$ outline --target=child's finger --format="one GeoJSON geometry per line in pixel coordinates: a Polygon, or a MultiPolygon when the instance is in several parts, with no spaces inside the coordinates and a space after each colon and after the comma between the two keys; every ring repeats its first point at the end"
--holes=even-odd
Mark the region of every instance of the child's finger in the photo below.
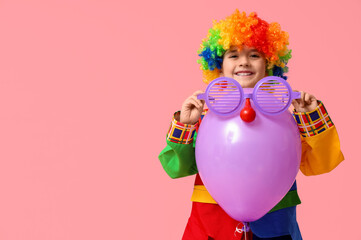
{"type": "Polygon", "coordinates": [[[187,98],[183,104],[182,109],[184,106],[184,110],[187,109],[187,110],[192,108],[193,104],[194,105],[193,101],[192,96],[191,96],[187,98]]]}
{"type": "Polygon", "coordinates": [[[297,112],[302,111],[301,102],[301,100],[299,99],[295,99],[291,101],[293,102],[292,103],[294,108],[297,112]]]}
{"type": "Polygon", "coordinates": [[[192,99],[192,96],[189,97],[185,100],[184,105],[187,106],[193,104],[189,101],[192,99]]]}
{"type": "Polygon", "coordinates": [[[293,99],[292,102],[292,106],[293,104],[294,108],[298,108],[300,104],[299,103],[299,99],[293,99]]]}
{"type": "Polygon", "coordinates": [[[191,97],[190,97],[186,100],[185,104],[186,108],[190,109],[191,108],[194,106],[196,107],[194,101],[195,100],[191,97]]]}
{"type": "Polygon", "coordinates": [[[311,94],[308,94],[307,92],[306,100],[308,104],[310,104],[315,100],[316,100],[315,96],[311,94]]]}
{"type": "Polygon", "coordinates": [[[198,109],[202,107],[199,103],[200,102],[197,102],[194,98],[190,98],[189,101],[189,103],[198,109]]]}
{"type": "Polygon", "coordinates": [[[204,93],[204,91],[200,90],[198,90],[192,94],[195,96],[199,96],[197,95],[204,93]]]}
{"type": "Polygon", "coordinates": [[[309,101],[309,95],[306,91],[305,93],[305,100],[306,102],[309,101]]]}
{"type": "MultiPolygon", "coordinates": [[[[198,101],[197,96],[204,93],[204,91],[200,90],[196,90],[198,91],[194,92],[192,96],[195,96],[198,101]]],[[[200,100],[203,105],[205,102],[204,100],[200,100]]]]}
{"type": "Polygon", "coordinates": [[[305,103],[305,92],[301,91],[300,90],[301,94],[301,98],[299,99],[300,101],[300,107],[304,107],[305,103]]]}
{"type": "Polygon", "coordinates": [[[201,100],[197,99],[197,97],[196,96],[192,96],[192,99],[197,103],[198,107],[198,108],[202,108],[203,106],[203,104],[201,100]]]}

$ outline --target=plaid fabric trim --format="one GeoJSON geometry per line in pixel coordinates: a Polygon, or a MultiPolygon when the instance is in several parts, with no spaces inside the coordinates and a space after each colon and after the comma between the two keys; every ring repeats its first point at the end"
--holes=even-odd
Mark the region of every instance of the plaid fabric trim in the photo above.
{"type": "Polygon", "coordinates": [[[319,104],[315,110],[311,112],[298,112],[294,111],[294,117],[298,126],[300,133],[303,137],[310,137],[319,134],[334,125],[332,121],[327,112],[325,107],[321,101],[319,101],[319,104]]]}
{"type": "MultiPolygon", "coordinates": [[[[199,123],[198,122],[194,125],[186,124],[181,123],[176,120],[174,116],[173,117],[170,128],[169,128],[167,136],[167,140],[176,143],[185,144],[189,144],[193,143],[193,138],[195,133],[198,128],[199,123]]],[[[174,114],[175,115],[179,113],[179,111],[174,114]]]]}

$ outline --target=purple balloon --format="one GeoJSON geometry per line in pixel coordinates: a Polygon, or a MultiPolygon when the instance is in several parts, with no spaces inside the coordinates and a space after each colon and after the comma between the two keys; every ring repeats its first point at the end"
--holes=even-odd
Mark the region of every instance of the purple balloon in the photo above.
{"type": "Polygon", "coordinates": [[[199,172],[205,186],[215,200],[233,219],[243,222],[249,222],[257,220],[263,216],[269,211],[284,197],[291,187],[299,170],[301,155],[301,143],[299,131],[293,117],[289,111],[273,116],[263,114],[255,108],[256,114],[255,121],[248,123],[241,120],[239,113],[226,117],[217,115],[210,111],[203,119],[198,132],[196,144],[196,161],[199,172]]]}

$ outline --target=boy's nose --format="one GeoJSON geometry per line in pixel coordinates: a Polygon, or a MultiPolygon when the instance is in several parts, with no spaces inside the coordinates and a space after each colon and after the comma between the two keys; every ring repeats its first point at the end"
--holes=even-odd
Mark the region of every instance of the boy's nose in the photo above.
{"type": "Polygon", "coordinates": [[[239,66],[249,66],[249,62],[247,58],[240,58],[239,61],[239,66]]]}

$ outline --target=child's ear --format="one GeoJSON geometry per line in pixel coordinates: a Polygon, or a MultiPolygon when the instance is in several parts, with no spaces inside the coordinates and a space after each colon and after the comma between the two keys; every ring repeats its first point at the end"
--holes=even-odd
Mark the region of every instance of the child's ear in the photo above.
{"type": "Polygon", "coordinates": [[[219,73],[220,77],[224,77],[224,75],[221,69],[220,71],[220,75],[219,73]]]}

